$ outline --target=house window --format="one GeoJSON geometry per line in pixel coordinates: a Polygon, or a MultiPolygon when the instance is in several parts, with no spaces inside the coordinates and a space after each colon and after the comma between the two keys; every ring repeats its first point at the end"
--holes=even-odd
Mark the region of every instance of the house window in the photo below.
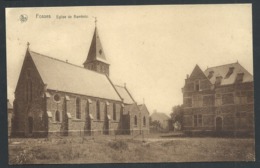
{"type": "Polygon", "coordinates": [[[214,96],[212,95],[208,95],[210,96],[203,96],[203,106],[214,106],[214,96]]]}
{"type": "Polygon", "coordinates": [[[117,104],[113,103],[113,120],[116,120],[116,105],[117,104]]]}
{"type": "Polygon", "coordinates": [[[192,107],[192,98],[184,98],[184,103],[185,107],[192,107]]]}
{"type": "Polygon", "coordinates": [[[76,117],[77,119],[81,119],[80,105],[80,98],[76,98],[76,117]]]}
{"type": "Polygon", "coordinates": [[[135,114],[134,119],[134,125],[137,126],[137,116],[135,114]]]}
{"type": "Polygon", "coordinates": [[[195,91],[199,91],[200,88],[199,81],[198,79],[196,82],[195,80],[195,91]]]}
{"type": "Polygon", "coordinates": [[[143,120],[143,126],[146,126],[146,119],[144,115],[143,120]]]}
{"type": "Polygon", "coordinates": [[[238,73],[236,78],[236,82],[239,83],[243,82],[243,79],[244,73],[238,73]]]}
{"type": "Polygon", "coordinates": [[[197,114],[195,115],[194,116],[194,127],[198,127],[202,126],[202,115],[201,114],[197,114]]]}
{"type": "Polygon", "coordinates": [[[96,106],[96,116],[97,120],[100,120],[100,103],[101,102],[97,101],[96,106]]]}
{"type": "Polygon", "coordinates": [[[87,100],[85,109],[86,117],[89,117],[89,102],[87,100]]]}
{"type": "Polygon", "coordinates": [[[57,110],[55,114],[55,120],[56,122],[60,122],[61,121],[60,118],[60,112],[57,110]]]}
{"type": "Polygon", "coordinates": [[[222,103],[223,105],[228,104],[233,104],[234,102],[234,97],[233,93],[229,93],[227,94],[223,94],[222,97],[222,103]]]}

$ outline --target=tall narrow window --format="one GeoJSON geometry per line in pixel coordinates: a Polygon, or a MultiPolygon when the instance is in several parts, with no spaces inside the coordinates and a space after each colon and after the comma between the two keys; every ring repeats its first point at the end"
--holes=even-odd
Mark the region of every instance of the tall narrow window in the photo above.
{"type": "Polygon", "coordinates": [[[89,102],[87,100],[86,104],[85,113],[86,113],[86,117],[89,117],[89,102]]]}
{"type": "Polygon", "coordinates": [[[60,118],[60,112],[57,110],[55,114],[55,120],[56,122],[60,122],[61,121],[60,118]]]}
{"type": "Polygon", "coordinates": [[[143,126],[146,126],[146,119],[144,115],[143,120],[143,126]]]}
{"type": "Polygon", "coordinates": [[[97,120],[100,120],[100,103],[101,102],[97,101],[96,106],[96,116],[97,120]]]}
{"type": "Polygon", "coordinates": [[[28,102],[31,102],[32,98],[32,84],[31,80],[29,80],[27,81],[26,92],[27,92],[26,94],[27,98],[26,96],[28,102]]]}
{"type": "Polygon", "coordinates": [[[116,120],[117,116],[116,118],[116,105],[117,104],[113,103],[113,120],[116,120]]]}
{"type": "Polygon", "coordinates": [[[135,114],[134,119],[134,125],[137,126],[137,116],[135,114]]]}
{"type": "Polygon", "coordinates": [[[76,117],[77,119],[81,119],[80,105],[80,98],[77,98],[76,101],[76,117]]]}
{"type": "Polygon", "coordinates": [[[199,81],[197,81],[199,80],[195,81],[195,91],[199,91],[200,87],[199,85],[199,81]]]}

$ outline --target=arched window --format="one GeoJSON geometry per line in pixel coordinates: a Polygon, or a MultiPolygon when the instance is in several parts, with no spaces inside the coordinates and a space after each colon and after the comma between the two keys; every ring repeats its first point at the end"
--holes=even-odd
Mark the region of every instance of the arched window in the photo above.
{"type": "Polygon", "coordinates": [[[55,114],[55,120],[56,122],[60,122],[61,121],[60,118],[60,112],[57,110],[55,114]]]}
{"type": "Polygon", "coordinates": [[[89,117],[89,102],[87,100],[86,104],[85,113],[86,113],[86,117],[89,117]]]}
{"type": "Polygon", "coordinates": [[[97,101],[96,106],[96,116],[97,120],[100,120],[100,103],[101,102],[97,101]]]}
{"type": "Polygon", "coordinates": [[[135,114],[134,119],[134,125],[137,126],[137,116],[135,114]]]}
{"type": "Polygon", "coordinates": [[[77,119],[81,119],[80,105],[80,98],[77,98],[76,101],[76,117],[77,119]]]}
{"type": "Polygon", "coordinates": [[[116,120],[116,105],[117,104],[113,103],[113,120],[116,120]]]}
{"type": "Polygon", "coordinates": [[[144,115],[143,120],[143,126],[146,126],[146,119],[144,115]]]}

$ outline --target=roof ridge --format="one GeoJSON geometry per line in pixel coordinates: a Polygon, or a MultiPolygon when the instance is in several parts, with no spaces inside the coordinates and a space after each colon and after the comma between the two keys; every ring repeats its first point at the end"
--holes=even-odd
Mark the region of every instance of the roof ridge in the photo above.
{"type": "Polygon", "coordinates": [[[28,52],[32,52],[41,56],[44,57],[58,61],[64,63],[71,65],[76,67],[81,68],[88,71],[103,75],[104,74],[94,71],[90,70],[78,65],[67,62],[53,57],[42,54],[34,51],[29,50],[31,51],[28,52]]]}
{"type": "Polygon", "coordinates": [[[216,66],[208,67],[204,72],[207,70],[212,68],[221,67],[234,64],[240,64],[237,62],[233,62],[235,63],[230,63],[216,66]]]}
{"type": "Polygon", "coordinates": [[[116,84],[114,84],[114,86],[121,87],[121,88],[125,88],[126,87],[116,84]]]}

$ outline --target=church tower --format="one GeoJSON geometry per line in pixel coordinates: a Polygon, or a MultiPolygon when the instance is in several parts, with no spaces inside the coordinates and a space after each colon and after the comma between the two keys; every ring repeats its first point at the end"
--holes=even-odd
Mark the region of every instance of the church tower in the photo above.
{"type": "MultiPolygon", "coordinates": [[[[109,64],[107,60],[106,59],[105,54],[102,47],[99,35],[97,29],[96,25],[95,27],[94,34],[92,40],[88,54],[87,58],[83,65],[84,65],[84,68],[91,70],[108,75],[109,77],[109,64]]],[[[96,23],[96,20],[95,21],[96,23]]]]}

